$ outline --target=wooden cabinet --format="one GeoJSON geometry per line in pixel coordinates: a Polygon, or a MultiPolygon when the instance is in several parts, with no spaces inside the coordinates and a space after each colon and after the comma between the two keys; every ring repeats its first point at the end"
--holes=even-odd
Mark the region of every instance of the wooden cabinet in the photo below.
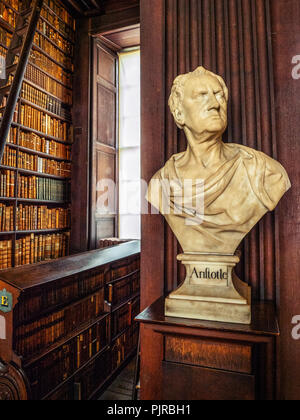
{"type": "MultiPolygon", "coordinates": [[[[253,321],[251,326],[174,318],[164,316],[164,299],[161,298],[139,315],[137,319],[144,327],[145,335],[150,332],[156,335],[161,343],[161,351],[151,355],[152,363],[144,363],[142,373],[146,377],[156,377],[160,384],[156,386],[160,393],[159,398],[163,400],[271,400],[275,399],[276,370],[275,365],[275,342],[279,332],[273,304],[264,302],[253,304],[253,321]],[[161,359],[155,362],[155,358],[161,359]]],[[[142,342],[142,358],[150,357],[142,342]]],[[[147,399],[157,399],[158,395],[148,395],[147,399]]]]}
{"type": "Polygon", "coordinates": [[[139,312],[139,296],[140,244],[137,240],[116,246],[63,258],[53,261],[0,272],[0,400],[6,399],[61,400],[82,400],[95,399],[136,351],[138,339],[138,325],[133,320],[139,312]],[[125,289],[116,285],[123,285],[124,281],[128,285],[125,289]],[[110,290],[114,286],[115,296],[110,290]],[[110,303],[110,295],[114,297],[110,303]]]}

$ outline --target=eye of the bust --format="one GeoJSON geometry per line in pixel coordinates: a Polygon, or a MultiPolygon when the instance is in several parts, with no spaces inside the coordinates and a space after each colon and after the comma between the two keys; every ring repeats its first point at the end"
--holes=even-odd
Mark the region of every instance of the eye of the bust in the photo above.
{"type": "Polygon", "coordinates": [[[221,90],[216,92],[215,91],[215,95],[220,97],[223,98],[224,98],[225,95],[224,94],[223,90],[221,90]]]}
{"type": "Polygon", "coordinates": [[[195,93],[195,97],[204,96],[208,94],[208,91],[206,90],[200,90],[195,93]]]}

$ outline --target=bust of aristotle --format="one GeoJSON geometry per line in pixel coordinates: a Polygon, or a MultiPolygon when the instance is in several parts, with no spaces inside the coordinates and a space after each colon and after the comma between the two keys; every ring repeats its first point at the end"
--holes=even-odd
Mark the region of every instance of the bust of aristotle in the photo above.
{"type": "Polygon", "coordinates": [[[172,156],[165,166],[156,173],[150,183],[147,195],[147,200],[163,214],[181,245],[185,253],[207,253],[233,255],[241,241],[266,213],[275,209],[280,199],[291,186],[287,173],[280,163],[263,153],[238,144],[225,144],[222,140],[222,136],[227,127],[228,90],[222,78],[200,66],[194,72],[179,76],[174,82],[169,102],[170,109],[179,128],[184,130],[188,144],[186,151],[172,156]],[[201,208],[191,210],[196,200],[200,183],[202,187],[203,203],[201,208]],[[189,195],[183,192],[184,186],[186,179],[191,181],[189,195]],[[164,188],[165,180],[171,184],[172,188],[164,188]],[[164,200],[169,203],[167,211],[163,205],[164,200]],[[186,223],[191,220],[192,214],[196,223],[186,223]]]}

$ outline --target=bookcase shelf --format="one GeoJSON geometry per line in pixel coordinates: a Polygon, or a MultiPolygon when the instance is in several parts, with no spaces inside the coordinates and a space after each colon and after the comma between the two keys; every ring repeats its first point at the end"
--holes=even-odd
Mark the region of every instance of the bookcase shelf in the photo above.
{"type": "Polygon", "coordinates": [[[64,118],[59,115],[47,110],[46,109],[41,107],[38,105],[34,104],[34,103],[22,98],[19,102],[30,106],[52,117],[60,120],[67,123],[71,124],[71,121],[64,118]]]}
{"type": "Polygon", "coordinates": [[[64,232],[71,230],[70,229],[70,227],[66,227],[68,228],[52,229],[48,229],[30,230],[18,230],[12,233],[14,233],[18,235],[26,235],[34,233],[38,234],[42,233],[41,234],[64,232]]]}
{"type": "Polygon", "coordinates": [[[18,14],[19,12],[19,11],[15,9],[15,8],[6,1],[5,0],[1,0],[1,1],[3,4],[14,12],[18,14]]]}
{"type": "MultiPolygon", "coordinates": [[[[27,230],[18,230],[16,225],[18,211],[22,211],[22,217],[36,217],[36,211],[41,211],[41,206],[47,206],[47,217],[50,217],[52,209],[70,209],[70,177],[73,136],[71,118],[73,61],[70,53],[75,42],[69,39],[73,34],[54,11],[49,6],[61,13],[65,20],[74,22],[65,10],[63,4],[57,0],[52,1],[48,4],[45,0],[39,24],[35,34],[37,45],[33,43],[31,56],[25,74],[23,85],[12,126],[16,130],[10,134],[14,137],[8,142],[0,170],[1,200],[3,213],[1,227],[6,228],[12,223],[10,231],[0,233],[0,270],[20,265],[20,261],[16,254],[21,246],[22,252],[26,253],[23,237],[31,251],[36,253],[37,242],[33,247],[33,241],[43,240],[51,234],[51,257],[56,255],[54,248],[58,243],[54,237],[59,241],[59,253],[64,252],[69,253],[69,244],[64,251],[64,241],[69,241],[67,236],[71,228],[27,230]],[[42,128],[52,134],[60,134],[57,137],[43,132],[36,128],[42,128]],[[55,17],[52,25],[46,18],[52,19],[50,13],[55,17]],[[49,52],[53,50],[53,56],[38,45],[45,47],[49,52]],[[69,33],[69,37],[64,34],[64,30],[69,33]],[[54,35],[52,40],[51,30],[54,35]]],[[[0,25],[7,33],[9,39],[15,27],[0,17],[0,25]]],[[[23,220],[21,228],[28,227],[32,228],[38,226],[30,220],[23,220]]],[[[14,22],[14,16],[7,12],[6,17],[10,22],[14,22]]],[[[48,226],[66,226],[62,217],[59,223],[48,226]]],[[[22,256],[21,263],[28,264],[28,257],[22,256]]],[[[30,262],[36,261],[36,257],[30,256],[30,262]]],[[[17,18],[18,12],[11,7],[17,18]]],[[[12,73],[8,84],[12,84],[12,73]]],[[[8,51],[7,45],[3,46],[5,51],[8,51]]],[[[0,108],[4,110],[5,101],[0,108]]],[[[59,216],[65,214],[60,210],[59,216]]],[[[8,85],[6,96],[10,89],[8,85]]]]}
{"type": "MultiPolygon", "coordinates": [[[[71,89],[70,86],[69,86],[61,81],[60,80],[49,73],[49,74],[44,70],[40,67],[35,64],[31,61],[30,60],[30,65],[34,67],[51,79],[52,79],[56,82],[60,84],[64,87],[68,89],[71,89]]],[[[38,85],[37,86],[38,88],[38,85]]]]}
{"type": "MultiPolygon", "coordinates": [[[[49,92],[40,86],[36,84],[30,80],[25,77],[23,81],[35,88],[46,94],[49,94],[49,92]]],[[[64,104],[64,106],[70,108],[71,110],[71,105],[62,101],[62,99],[61,99],[52,93],[51,92],[51,96],[57,100],[64,104]]],[[[64,85],[60,82],[53,79],[54,80],[58,83],[64,86],[65,88],[69,89],[71,89],[64,85]]],[[[42,70],[39,68],[40,71],[46,75],[46,73],[42,70]]],[[[48,75],[47,75],[47,77],[52,77],[48,75]]]]}
{"type": "Polygon", "coordinates": [[[70,181],[71,178],[69,177],[65,177],[54,175],[48,174],[46,173],[33,171],[25,169],[8,166],[1,165],[1,169],[3,169],[21,173],[28,175],[32,175],[37,177],[48,178],[58,180],[66,181],[70,181]]]}
{"type": "MultiPolygon", "coordinates": [[[[25,369],[30,367],[30,366],[46,356],[47,355],[57,349],[63,346],[75,336],[77,336],[81,334],[88,329],[92,327],[96,324],[100,322],[109,316],[109,313],[104,313],[97,318],[92,321],[88,321],[84,323],[79,325],[76,329],[69,333],[60,340],[55,343],[51,346],[48,347],[43,351],[39,353],[31,355],[31,356],[23,361],[25,369]]],[[[80,370],[85,367],[83,366],[80,370]]],[[[104,347],[107,348],[108,346],[104,347]]]]}
{"type": "Polygon", "coordinates": [[[62,22],[66,27],[70,27],[69,28],[72,34],[73,33],[75,32],[73,27],[71,26],[67,23],[56,13],[46,4],[46,3],[42,6],[46,9],[53,15],[58,18],[58,20],[62,22]]]}
{"type": "Polygon", "coordinates": [[[66,72],[72,74],[73,72],[73,71],[62,64],[56,60],[49,54],[42,49],[42,48],[35,44],[33,44],[33,49],[41,53],[53,62],[60,67],[66,72]]]}
{"type": "Polygon", "coordinates": [[[64,228],[60,229],[46,229],[34,230],[16,231],[10,231],[6,232],[4,231],[0,232],[0,236],[13,235],[26,235],[34,233],[39,234],[39,233],[44,234],[50,233],[61,232],[69,231],[71,229],[69,228],[64,228]]]}
{"type": "Polygon", "coordinates": [[[1,17],[0,18],[0,26],[4,29],[11,34],[13,34],[14,30],[14,27],[11,25],[5,20],[1,17]]]}
{"type": "Polygon", "coordinates": [[[68,205],[71,203],[68,201],[64,201],[46,200],[30,199],[22,198],[16,197],[18,198],[6,197],[0,197],[0,201],[15,202],[20,202],[38,204],[44,204],[63,205],[68,205]]]}
{"type": "Polygon", "coordinates": [[[42,36],[57,49],[62,53],[68,58],[72,59],[72,57],[71,55],[67,53],[52,40],[46,35],[39,30],[36,30],[36,34],[37,33],[42,36]]]}
{"type": "Polygon", "coordinates": [[[22,130],[31,132],[47,139],[56,141],[65,145],[72,145],[72,142],[67,142],[62,139],[49,135],[39,131],[18,123],[13,123],[16,125],[22,129],[22,130]]]}
{"type": "Polygon", "coordinates": [[[41,157],[64,162],[70,163],[73,161],[66,159],[57,157],[53,155],[45,153],[21,146],[13,144],[14,143],[8,143],[7,146],[8,147],[12,148],[17,149],[26,153],[33,154],[41,157]]]}
{"type": "MultiPolygon", "coordinates": [[[[0,43],[0,47],[5,48],[3,49],[8,50],[8,47],[6,45],[1,42],[0,43]]],[[[1,27],[1,22],[0,25],[1,27]]]]}

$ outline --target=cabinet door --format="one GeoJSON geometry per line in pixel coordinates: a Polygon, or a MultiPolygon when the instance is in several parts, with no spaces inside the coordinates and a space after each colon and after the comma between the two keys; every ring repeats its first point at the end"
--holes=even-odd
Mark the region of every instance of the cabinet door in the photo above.
{"type": "Polygon", "coordinates": [[[99,240],[104,238],[115,237],[117,230],[117,191],[109,190],[113,193],[108,200],[107,187],[107,185],[117,185],[117,159],[116,159],[118,143],[117,139],[118,97],[118,77],[117,56],[100,42],[98,39],[94,39],[93,60],[94,65],[93,74],[93,97],[92,146],[92,168],[91,191],[92,202],[91,209],[91,231],[90,244],[91,248],[95,248],[99,240]],[[107,214],[105,209],[107,205],[107,214]]]}

